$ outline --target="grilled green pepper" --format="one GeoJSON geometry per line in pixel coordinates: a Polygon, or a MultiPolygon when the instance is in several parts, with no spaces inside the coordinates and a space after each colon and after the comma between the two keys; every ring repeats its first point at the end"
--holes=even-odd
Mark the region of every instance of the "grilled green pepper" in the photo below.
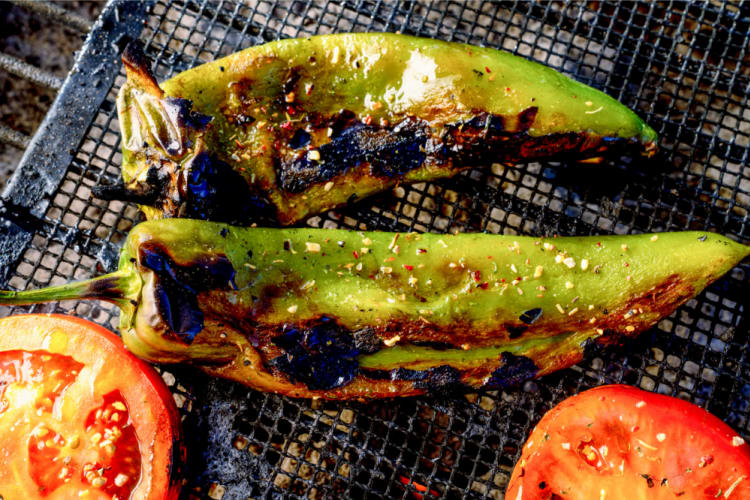
{"type": "Polygon", "coordinates": [[[656,133],[630,110],[606,95],[536,63],[497,50],[393,34],[343,34],[273,42],[248,49],[181,73],[159,86],[139,45],[130,45],[123,56],[128,78],[117,99],[123,151],[122,186],[98,189],[99,196],[131,199],[141,204],[148,218],[180,216],[241,224],[260,218],[286,224],[405,183],[447,178],[469,167],[569,155],[593,160],[612,150],[637,149],[649,156],[655,149],[656,133]]]}
{"type": "Polygon", "coordinates": [[[456,387],[504,387],[575,364],[588,347],[615,342],[650,327],[750,254],[750,248],[714,234],[693,232],[627,236],[575,237],[548,239],[480,234],[361,233],[341,230],[241,228],[201,221],[172,219],[145,222],[133,228],[122,250],[119,271],[90,280],[36,291],[0,292],[0,304],[89,298],[113,301],[122,308],[120,329],[124,340],[133,353],[153,362],[193,362],[212,374],[233,379],[255,388],[294,396],[340,399],[403,396],[456,387]]]}

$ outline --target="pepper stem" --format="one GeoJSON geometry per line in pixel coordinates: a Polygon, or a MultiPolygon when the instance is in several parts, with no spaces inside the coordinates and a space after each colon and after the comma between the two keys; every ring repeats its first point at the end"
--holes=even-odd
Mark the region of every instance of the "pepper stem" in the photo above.
{"type": "Polygon", "coordinates": [[[0,305],[26,305],[44,302],[67,300],[75,299],[80,300],[103,300],[119,304],[127,302],[129,298],[130,285],[133,275],[129,270],[122,269],[111,273],[88,280],[69,283],[62,285],[33,290],[19,291],[0,291],[0,305]]]}

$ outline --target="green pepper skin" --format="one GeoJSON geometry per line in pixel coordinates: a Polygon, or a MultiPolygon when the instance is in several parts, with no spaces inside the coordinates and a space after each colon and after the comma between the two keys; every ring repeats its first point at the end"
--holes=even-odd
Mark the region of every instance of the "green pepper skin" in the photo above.
{"type": "Polygon", "coordinates": [[[610,97],[539,64],[497,50],[401,35],[372,33],[330,35],[279,41],[253,47],[181,73],[159,86],[150,72],[146,58],[136,46],[129,46],[123,57],[129,78],[116,100],[123,139],[122,196],[141,203],[148,218],[185,216],[245,225],[262,216],[287,226],[306,217],[394,187],[398,183],[427,181],[451,176],[470,167],[572,155],[580,159],[597,159],[610,150],[637,149],[649,156],[655,151],[657,134],[634,113],[610,97]]]}
{"type": "Polygon", "coordinates": [[[506,387],[580,362],[587,346],[612,343],[645,330],[750,255],[750,248],[716,234],[692,232],[625,236],[572,237],[549,239],[481,234],[360,233],[340,230],[243,228],[184,219],[148,221],[133,228],[124,247],[118,272],[88,281],[40,291],[0,292],[0,304],[79,298],[114,300],[123,308],[120,327],[124,341],[135,354],[155,362],[190,362],[215,375],[232,379],[257,389],[299,397],[341,399],[404,396],[453,388],[506,387]],[[319,373],[304,372],[313,366],[319,373]]]}

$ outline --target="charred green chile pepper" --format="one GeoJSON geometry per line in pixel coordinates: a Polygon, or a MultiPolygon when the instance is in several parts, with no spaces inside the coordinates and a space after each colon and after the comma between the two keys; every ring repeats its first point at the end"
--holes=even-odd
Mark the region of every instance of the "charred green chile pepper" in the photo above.
{"type": "Polygon", "coordinates": [[[122,251],[119,271],[95,279],[36,291],[0,292],[0,304],[84,298],[114,301],[122,308],[120,331],[131,352],[154,362],[192,362],[212,374],[236,380],[257,389],[295,396],[340,399],[403,396],[455,388],[506,387],[580,362],[586,348],[611,343],[644,330],[678,307],[750,254],[750,248],[716,234],[691,232],[627,236],[575,237],[549,239],[481,234],[362,233],[338,230],[241,228],[201,221],[173,219],[144,222],[132,230],[122,251]]]}
{"type": "Polygon", "coordinates": [[[186,217],[246,225],[257,218],[287,224],[390,188],[401,182],[419,182],[448,177],[470,167],[568,155],[596,160],[606,152],[636,149],[649,156],[655,149],[656,133],[630,110],[608,96],[541,65],[497,50],[393,34],[343,34],[273,42],[251,48],[179,74],[159,86],[149,70],[149,64],[138,45],[130,45],[123,56],[128,78],[117,99],[123,149],[122,185],[97,190],[100,197],[125,198],[142,204],[147,218],[186,217]]]}

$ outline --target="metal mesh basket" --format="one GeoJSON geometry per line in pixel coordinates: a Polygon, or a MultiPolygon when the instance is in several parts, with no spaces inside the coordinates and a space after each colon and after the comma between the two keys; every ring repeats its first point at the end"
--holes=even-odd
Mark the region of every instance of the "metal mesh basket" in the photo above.
{"type": "MultiPolygon", "coordinates": [[[[111,2],[95,25],[75,67],[2,198],[0,206],[0,285],[17,289],[42,287],[115,269],[119,246],[140,216],[133,205],[92,199],[91,186],[116,182],[121,158],[114,96],[125,80],[118,53],[130,39],[141,38],[159,79],[249,46],[280,38],[349,31],[391,31],[502,48],[552,67],[602,90],[635,110],[660,132],[662,153],[652,161],[622,157],[594,167],[560,163],[532,163],[512,168],[490,165],[439,183],[402,187],[343,211],[327,213],[306,222],[312,226],[411,231],[484,231],[509,234],[576,235],[695,229],[718,231],[746,244],[750,238],[750,102],[750,68],[746,33],[750,32],[750,3],[453,2],[308,1],[232,3],[159,0],[148,3],[111,2]]],[[[523,441],[543,413],[565,397],[592,386],[621,382],[686,399],[707,408],[748,438],[750,434],[750,363],[748,359],[748,264],[740,266],[632,343],[597,353],[582,364],[512,390],[472,394],[449,400],[418,398],[362,403],[331,403],[298,400],[258,393],[231,382],[210,379],[190,367],[164,366],[163,374],[183,412],[190,458],[184,498],[501,498],[523,441]]],[[[26,308],[0,308],[0,316],[27,310],[70,312],[116,328],[116,309],[101,303],[64,303],[26,308]]]]}

